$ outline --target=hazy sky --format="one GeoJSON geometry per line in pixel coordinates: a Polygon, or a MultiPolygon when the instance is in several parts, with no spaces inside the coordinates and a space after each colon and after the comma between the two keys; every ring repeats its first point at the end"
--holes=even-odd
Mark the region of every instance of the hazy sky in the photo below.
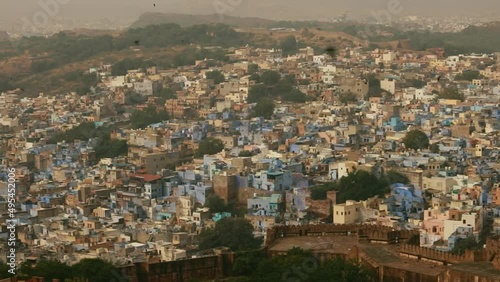
{"type": "Polygon", "coordinates": [[[0,0],[0,24],[4,25],[19,22],[23,17],[32,20],[35,15],[45,12],[39,3],[58,3],[54,14],[49,16],[53,18],[60,18],[82,20],[88,20],[108,18],[113,19],[125,19],[132,22],[141,14],[145,12],[157,12],[193,14],[213,14],[219,11],[214,7],[221,4],[230,9],[226,14],[238,16],[249,16],[280,19],[318,19],[335,16],[347,11],[350,16],[361,15],[369,15],[373,11],[387,10],[388,4],[393,1],[399,2],[401,6],[401,15],[413,14],[438,15],[478,15],[493,14],[500,9],[500,0],[478,0],[474,1],[454,0],[310,0],[306,1],[292,0],[0,0]]]}

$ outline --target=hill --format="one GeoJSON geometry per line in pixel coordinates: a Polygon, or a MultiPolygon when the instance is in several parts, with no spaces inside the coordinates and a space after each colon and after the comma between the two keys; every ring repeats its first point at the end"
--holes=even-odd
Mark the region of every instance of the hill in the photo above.
{"type": "Polygon", "coordinates": [[[236,17],[224,15],[223,17],[217,14],[205,15],[190,15],[170,13],[145,13],[140,16],[138,20],[131,25],[130,28],[136,28],[145,27],[149,25],[155,25],[169,23],[176,23],[183,27],[204,24],[213,24],[222,23],[226,25],[245,28],[256,27],[267,27],[273,25],[276,21],[250,17],[236,17]]]}
{"type": "Polygon", "coordinates": [[[408,41],[411,49],[419,51],[425,50],[429,48],[445,48],[447,55],[454,55],[468,53],[491,53],[500,51],[500,22],[493,22],[484,25],[476,26],[470,26],[459,32],[451,33],[444,33],[438,32],[434,33],[427,31],[418,31],[396,32],[393,36],[381,37],[376,38],[378,45],[383,46],[382,41],[408,41]]]}
{"type": "Polygon", "coordinates": [[[8,41],[10,39],[9,34],[5,31],[1,31],[0,29],[0,42],[3,41],[8,41]]]}

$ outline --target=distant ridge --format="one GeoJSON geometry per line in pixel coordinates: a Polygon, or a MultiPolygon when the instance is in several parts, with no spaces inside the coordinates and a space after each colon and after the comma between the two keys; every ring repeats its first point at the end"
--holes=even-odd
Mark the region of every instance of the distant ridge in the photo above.
{"type": "Polygon", "coordinates": [[[0,41],[9,41],[10,39],[9,34],[5,31],[1,31],[0,29],[0,41]]]}
{"type": "Polygon", "coordinates": [[[254,27],[268,27],[276,23],[276,21],[252,17],[238,17],[214,14],[208,15],[190,15],[170,13],[149,13],[149,12],[141,15],[138,20],[133,23],[129,28],[138,28],[147,26],[168,23],[176,23],[183,27],[200,24],[215,24],[219,23],[235,27],[247,28],[254,27]]]}

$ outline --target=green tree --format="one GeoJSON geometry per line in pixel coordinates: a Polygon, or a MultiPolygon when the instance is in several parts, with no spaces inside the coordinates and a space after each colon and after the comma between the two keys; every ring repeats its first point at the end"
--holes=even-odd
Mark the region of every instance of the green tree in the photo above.
{"type": "Polygon", "coordinates": [[[0,279],[4,279],[9,278],[13,276],[15,276],[7,271],[11,270],[10,269],[10,266],[5,263],[0,261],[0,279]]]}
{"type": "Polygon", "coordinates": [[[427,135],[423,132],[419,130],[412,130],[408,132],[407,132],[404,138],[403,137],[403,142],[406,148],[411,149],[417,150],[418,149],[425,149],[429,147],[429,139],[427,135]]]}
{"type": "Polygon", "coordinates": [[[463,102],[465,99],[464,94],[460,92],[459,91],[457,88],[451,87],[452,88],[447,88],[442,92],[438,94],[438,99],[448,99],[459,100],[463,102]]]}
{"type": "Polygon", "coordinates": [[[439,143],[434,143],[430,145],[429,148],[431,152],[436,154],[440,152],[440,148],[439,143]]]}
{"type": "Polygon", "coordinates": [[[325,200],[327,197],[327,192],[330,191],[334,190],[338,190],[338,186],[336,183],[332,183],[328,185],[322,185],[314,187],[311,189],[311,193],[310,195],[311,199],[316,200],[325,200]]]}
{"type": "Polygon", "coordinates": [[[206,205],[204,206],[209,208],[211,213],[226,212],[228,211],[227,205],[225,204],[224,200],[217,195],[216,194],[212,194],[206,198],[205,204],[206,205]]]}
{"type": "Polygon", "coordinates": [[[143,95],[137,93],[133,91],[127,91],[125,94],[125,104],[129,106],[131,106],[145,103],[147,100],[147,98],[143,95]]]}
{"type": "Polygon", "coordinates": [[[252,117],[262,117],[266,119],[270,119],[272,116],[274,112],[275,106],[273,101],[269,99],[261,99],[260,98],[253,109],[252,117]]]}
{"type": "Polygon", "coordinates": [[[157,111],[156,107],[150,105],[143,110],[137,110],[132,113],[130,120],[132,128],[136,129],[140,128],[144,128],[151,124],[152,124],[167,120],[169,119],[169,115],[165,110],[157,111]]]}
{"type": "Polygon", "coordinates": [[[126,74],[130,70],[141,68],[145,68],[150,67],[154,65],[154,63],[150,61],[144,61],[143,59],[137,58],[126,58],[113,64],[111,72],[113,76],[121,76],[126,74]]]}
{"type": "Polygon", "coordinates": [[[310,80],[308,79],[302,79],[299,81],[299,85],[310,85],[310,80]]]}
{"type": "Polygon", "coordinates": [[[253,237],[253,225],[246,218],[238,218],[228,217],[222,219],[217,222],[214,229],[206,229],[201,232],[199,236],[199,249],[203,250],[221,246],[227,247],[234,251],[242,251],[260,248],[263,239],[253,237]]]}
{"type": "Polygon", "coordinates": [[[245,150],[243,150],[239,152],[238,156],[241,157],[250,157],[254,155],[251,151],[245,150]]]}
{"type": "Polygon", "coordinates": [[[349,104],[350,103],[357,102],[358,100],[355,94],[354,94],[350,92],[346,93],[340,93],[339,96],[339,102],[345,105],[349,104]]]}
{"type": "Polygon", "coordinates": [[[393,170],[389,170],[385,175],[385,179],[386,178],[388,184],[402,183],[403,184],[409,184],[410,182],[409,178],[405,175],[399,172],[393,170]]]}
{"type": "Polygon", "coordinates": [[[463,71],[461,74],[457,74],[455,77],[455,80],[458,81],[464,80],[469,81],[471,81],[475,79],[479,79],[483,77],[482,76],[478,70],[465,70],[467,71],[463,71]]]}
{"type": "Polygon", "coordinates": [[[482,245],[477,242],[474,236],[468,236],[467,238],[463,239],[458,239],[458,240],[455,244],[451,252],[452,253],[458,255],[462,255],[464,254],[466,250],[478,250],[482,248],[482,245]]]}
{"type": "Polygon", "coordinates": [[[200,141],[199,146],[195,153],[195,157],[202,157],[206,154],[210,155],[214,154],[219,153],[224,149],[224,144],[222,140],[215,138],[210,137],[204,139],[200,141]]]}
{"type": "Polygon", "coordinates": [[[80,261],[72,267],[73,271],[73,278],[84,279],[85,281],[106,282],[112,281],[116,278],[114,274],[116,272],[116,268],[110,263],[101,259],[87,259],[87,258],[80,261]]]}
{"type": "Polygon", "coordinates": [[[249,64],[248,67],[248,74],[252,75],[253,74],[257,73],[259,70],[259,65],[257,64],[249,64]]]}
{"type": "Polygon", "coordinates": [[[237,252],[235,262],[233,266],[233,275],[243,275],[250,276],[255,270],[258,266],[261,261],[267,260],[267,256],[263,250],[254,250],[246,252],[238,253],[237,252]]]}
{"type": "Polygon", "coordinates": [[[269,86],[277,84],[281,77],[280,73],[271,70],[267,70],[263,72],[260,77],[260,82],[261,82],[265,85],[269,86]]]}
{"type": "Polygon", "coordinates": [[[206,73],[206,78],[208,79],[212,79],[214,80],[214,84],[218,84],[225,81],[225,77],[222,72],[218,71],[219,70],[215,70],[206,73]]]}
{"type": "Polygon", "coordinates": [[[298,49],[298,43],[295,37],[296,36],[291,35],[287,37],[281,42],[281,48],[284,56],[293,55],[294,55],[297,53],[298,49]]]}
{"type": "Polygon", "coordinates": [[[367,93],[368,98],[371,97],[381,97],[383,92],[380,85],[380,81],[375,75],[371,74],[367,77],[367,81],[369,88],[368,95],[367,93]]]}
{"type": "Polygon", "coordinates": [[[327,260],[325,264],[321,265],[317,271],[314,271],[308,279],[308,281],[328,281],[351,282],[351,281],[368,282],[377,281],[375,272],[368,269],[359,265],[353,260],[345,260],[341,258],[334,258],[336,259],[327,260]]]}
{"type": "Polygon", "coordinates": [[[36,266],[36,275],[43,277],[48,281],[52,281],[54,279],[58,279],[64,281],[72,276],[71,267],[66,264],[56,261],[40,261],[36,266]]]}
{"type": "Polygon", "coordinates": [[[258,83],[260,82],[260,78],[261,78],[259,74],[258,73],[254,73],[250,75],[249,79],[252,81],[254,81],[258,83]]]}
{"type": "Polygon", "coordinates": [[[158,97],[157,103],[161,105],[164,105],[167,100],[172,99],[176,99],[177,97],[174,91],[170,88],[162,88],[161,90],[155,93],[154,94],[155,97],[158,97]]]}
{"type": "Polygon", "coordinates": [[[305,94],[298,89],[297,88],[293,88],[289,93],[282,96],[282,100],[285,101],[295,102],[300,103],[304,103],[307,101],[313,100],[313,98],[305,94]]]}
{"type": "Polygon", "coordinates": [[[409,81],[409,85],[412,87],[419,88],[417,89],[423,88],[426,84],[426,82],[422,80],[416,79],[412,79],[410,80],[409,81]]]}
{"type": "MultiPolygon", "coordinates": [[[[254,269],[251,275],[251,281],[273,282],[288,279],[287,281],[302,281],[306,282],[329,281],[340,281],[344,282],[359,281],[363,282],[376,281],[377,274],[359,265],[354,261],[345,260],[338,258],[327,260],[322,264],[310,251],[305,251],[299,248],[294,248],[288,251],[286,255],[277,256],[267,259],[262,259],[254,269]]],[[[251,262],[249,262],[247,267],[255,265],[251,262]]]]}
{"type": "Polygon", "coordinates": [[[342,177],[339,181],[325,184],[317,186],[311,189],[311,199],[326,199],[326,191],[337,190],[337,203],[343,203],[348,200],[362,201],[377,195],[381,197],[390,190],[386,179],[382,177],[380,179],[375,175],[369,172],[362,170],[358,170],[354,172],[350,172],[347,176],[342,177]]]}
{"type": "Polygon", "coordinates": [[[128,145],[126,140],[110,139],[108,134],[107,137],[103,138],[99,144],[94,148],[96,155],[96,159],[109,158],[115,158],[115,157],[127,155],[128,151],[128,145]]]}

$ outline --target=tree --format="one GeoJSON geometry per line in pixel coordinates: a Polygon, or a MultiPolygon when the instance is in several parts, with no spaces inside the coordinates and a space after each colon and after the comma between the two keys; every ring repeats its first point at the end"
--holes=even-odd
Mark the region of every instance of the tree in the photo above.
{"type": "Polygon", "coordinates": [[[208,79],[212,79],[214,80],[214,84],[218,84],[225,81],[225,76],[222,74],[223,73],[217,70],[215,70],[206,73],[206,78],[208,79]]]}
{"type": "Polygon", "coordinates": [[[254,73],[250,75],[249,80],[254,81],[258,83],[260,82],[260,78],[261,78],[259,74],[258,73],[254,73]]]}
{"type": "Polygon", "coordinates": [[[43,277],[47,281],[51,281],[54,279],[58,279],[62,281],[73,277],[73,272],[71,267],[63,263],[56,260],[42,260],[33,267],[31,263],[27,263],[22,265],[19,271],[19,275],[23,277],[31,277],[36,276],[43,277]]]}
{"type": "Polygon", "coordinates": [[[125,104],[131,106],[141,104],[147,101],[147,98],[144,96],[137,93],[133,91],[127,91],[125,94],[125,104]]]}
{"type": "Polygon", "coordinates": [[[9,273],[10,267],[10,266],[5,263],[0,261],[0,279],[10,278],[10,277],[14,276],[13,274],[9,273]]]}
{"type": "Polygon", "coordinates": [[[458,255],[462,255],[464,254],[466,250],[478,250],[482,248],[482,245],[477,242],[474,236],[468,236],[468,237],[464,239],[460,238],[455,244],[451,252],[452,253],[458,255]]]}
{"type": "Polygon", "coordinates": [[[245,150],[243,150],[239,152],[238,156],[241,157],[250,157],[254,155],[251,151],[245,150]]]}
{"type": "Polygon", "coordinates": [[[402,183],[403,184],[409,184],[410,182],[409,178],[405,175],[399,172],[393,170],[389,170],[385,175],[385,179],[386,178],[388,184],[402,183]]]}
{"type": "Polygon", "coordinates": [[[255,250],[251,251],[237,254],[236,257],[235,262],[233,266],[233,275],[243,275],[250,276],[257,268],[260,262],[267,259],[265,252],[261,250],[255,250]]]}
{"type": "Polygon", "coordinates": [[[458,81],[462,80],[471,81],[475,79],[479,79],[483,77],[482,76],[478,70],[466,70],[468,71],[463,71],[462,73],[455,76],[455,80],[458,81]]]}
{"type": "Polygon", "coordinates": [[[365,282],[376,281],[377,274],[359,265],[354,261],[344,260],[341,258],[330,259],[322,263],[309,251],[305,251],[296,247],[289,250],[286,255],[277,256],[267,259],[263,257],[256,267],[251,258],[256,257],[245,258],[248,263],[243,269],[253,268],[251,276],[251,281],[263,281],[267,282],[282,281],[302,281],[306,282],[327,281],[340,281],[344,282],[357,281],[365,282]]]}
{"type": "Polygon", "coordinates": [[[126,58],[113,64],[111,72],[113,76],[121,76],[127,74],[128,71],[134,69],[150,67],[154,64],[153,63],[149,61],[147,62],[142,59],[138,58],[126,58]]]}
{"type": "Polygon", "coordinates": [[[426,84],[426,82],[422,80],[416,79],[412,79],[410,80],[409,81],[409,85],[412,87],[419,88],[417,89],[423,88],[426,84]]]}
{"type": "Polygon", "coordinates": [[[255,238],[253,234],[253,226],[247,219],[243,218],[226,217],[218,221],[213,229],[206,229],[201,232],[199,236],[199,249],[202,250],[213,248],[221,246],[227,247],[234,251],[240,251],[258,249],[261,245],[263,241],[259,238],[255,238]]]}
{"type": "Polygon", "coordinates": [[[73,271],[73,277],[76,278],[84,279],[84,281],[107,282],[112,281],[117,278],[115,276],[116,268],[110,263],[101,259],[90,259],[86,258],[83,259],[72,267],[73,271]]]}
{"type": "Polygon", "coordinates": [[[291,35],[287,37],[281,42],[281,48],[284,56],[293,55],[297,53],[298,49],[298,44],[296,39],[295,36],[291,35]]]}
{"type": "Polygon", "coordinates": [[[457,88],[446,88],[444,91],[438,94],[438,98],[441,99],[446,99],[459,100],[463,102],[465,99],[464,94],[460,92],[459,92],[457,88]]]}
{"type": "Polygon", "coordinates": [[[253,109],[253,113],[252,116],[257,117],[262,117],[266,119],[270,119],[272,116],[274,112],[275,106],[273,101],[269,99],[262,99],[257,102],[257,103],[253,109]]]}
{"type": "Polygon", "coordinates": [[[136,129],[140,128],[144,128],[149,125],[163,121],[169,119],[169,115],[165,110],[157,111],[156,107],[150,105],[143,110],[137,110],[132,113],[130,120],[132,128],[136,129]]]}
{"type": "Polygon", "coordinates": [[[229,210],[228,209],[223,199],[218,196],[219,195],[213,194],[206,198],[205,204],[206,205],[204,206],[209,208],[211,213],[225,212],[229,210]]]}
{"type": "Polygon", "coordinates": [[[259,101],[270,97],[270,94],[266,86],[262,84],[258,84],[251,87],[250,86],[249,93],[247,99],[248,104],[249,103],[254,103],[259,101]]]}
{"type": "Polygon", "coordinates": [[[258,64],[249,64],[248,67],[248,74],[252,75],[253,74],[257,73],[259,71],[259,67],[258,64]]]}
{"type": "Polygon", "coordinates": [[[163,105],[164,103],[165,105],[166,100],[172,99],[176,99],[177,97],[174,91],[170,88],[162,88],[161,91],[156,92],[154,95],[154,96],[159,98],[159,99],[158,103],[163,105]]]}
{"type": "Polygon", "coordinates": [[[351,281],[368,282],[377,281],[375,272],[368,269],[357,264],[355,260],[345,260],[341,258],[337,257],[337,258],[329,260],[316,271],[312,272],[311,276],[307,281],[328,281],[351,282],[351,281]]]}
{"type": "Polygon", "coordinates": [[[322,199],[326,199],[326,191],[337,190],[337,202],[342,203],[348,200],[362,201],[377,195],[382,196],[390,189],[386,179],[382,177],[380,179],[372,173],[362,170],[358,170],[354,172],[350,172],[347,176],[342,177],[339,181],[325,184],[312,188],[311,193],[311,197],[313,200],[322,199]]]}
{"type": "Polygon", "coordinates": [[[112,139],[109,138],[108,134],[107,137],[103,138],[99,144],[94,148],[97,159],[108,158],[114,158],[120,156],[126,155],[128,151],[128,145],[126,140],[112,139]]]}
{"type": "Polygon", "coordinates": [[[431,144],[429,148],[431,152],[436,154],[440,152],[440,148],[439,143],[435,143],[431,144]]]}
{"type": "Polygon", "coordinates": [[[330,191],[334,190],[338,190],[338,185],[337,187],[336,183],[333,183],[329,185],[321,185],[316,187],[312,187],[310,196],[312,200],[325,200],[327,197],[327,192],[330,191]]]}
{"type": "Polygon", "coordinates": [[[408,132],[407,132],[404,138],[403,137],[403,142],[406,148],[411,149],[417,150],[420,149],[425,149],[429,147],[429,139],[427,135],[423,132],[419,130],[412,130],[408,132]]]}
{"type": "Polygon", "coordinates": [[[313,98],[305,94],[298,89],[297,88],[293,88],[288,94],[282,96],[282,100],[285,101],[295,102],[300,103],[304,103],[307,101],[313,100],[313,98]]]}
{"type": "Polygon", "coordinates": [[[371,97],[381,97],[383,92],[380,85],[380,81],[375,75],[371,74],[367,77],[367,81],[369,88],[368,95],[367,93],[368,98],[371,97]]]}
{"type": "Polygon", "coordinates": [[[263,72],[260,77],[260,82],[261,82],[265,85],[269,86],[277,84],[281,77],[280,73],[271,70],[267,70],[263,72]]]}
{"type": "Polygon", "coordinates": [[[357,102],[358,99],[357,98],[354,93],[349,92],[347,93],[340,93],[339,96],[339,102],[340,102],[345,105],[346,105],[352,102],[357,102]]]}
{"type": "Polygon", "coordinates": [[[222,140],[215,138],[210,137],[204,139],[200,141],[199,146],[195,153],[195,157],[202,157],[206,154],[210,155],[214,154],[219,153],[224,149],[224,144],[222,140]]]}

